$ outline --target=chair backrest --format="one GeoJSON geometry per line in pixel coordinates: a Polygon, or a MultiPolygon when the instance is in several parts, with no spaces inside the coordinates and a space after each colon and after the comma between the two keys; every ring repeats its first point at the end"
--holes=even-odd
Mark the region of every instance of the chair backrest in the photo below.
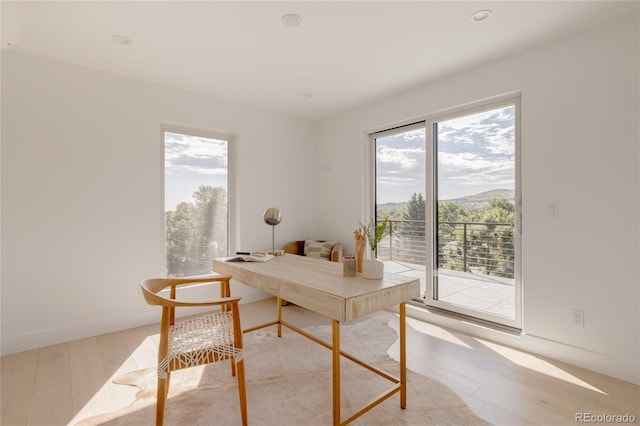
{"type": "Polygon", "coordinates": [[[239,297],[231,297],[231,290],[230,286],[231,276],[227,275],[216,275],[218,276],[195,278],[149,278],[141,281],[140,285],[144,299],[149,305],[158,305],[163,307],[163,318],[166,310],[170,316],[170,323],[173,324],[175,316],[175,307],[184,307],[220,306],[223,311],[229,309],[231,304],[237,305],[241,298],[239,297]],[[182,301],[177,298],[177,288],[182,285],[189,284],[196,284],[199,283],[220,283],[220,297],[211,299],[182,301]],[[169,297],[165,297],[157,294],[168,287],[170,288],[169,297]]]}
{"type": "Polygon", "coordinates": [[[236,302],[240,300],[240,297],[230,297],[230,284],[231,276],[214,276],[210,277],[190,278],[152,278],[141,281],[141,289],[146,302],[151,305],[159,305],[165,307],[176,307],[180,306],[187,307],[223,305],[223,304],[236,302]],[[182,285],[191,284],[197,283],[220,283],[219,298],[194,301],[193,300],[185,301],[176,300],[177,292],[177,288],[182,285]],[[169,298],[157,294],[168,287],[170,288],[169,298]]]}

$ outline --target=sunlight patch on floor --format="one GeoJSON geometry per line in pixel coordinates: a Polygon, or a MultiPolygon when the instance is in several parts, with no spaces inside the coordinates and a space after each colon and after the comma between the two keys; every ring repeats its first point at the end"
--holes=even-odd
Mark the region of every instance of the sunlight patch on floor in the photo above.
{"type": "Polygon", "coordinates": [[[528,369],[572,384],[604,395],[608,395],[607,393],[578,378],[558,367],[536,356],[480,339],[473,338],[478,342],[507,359],[515,364],[528,369]]]}
{"type": "MultiPolygon", "coordinates": [[[[68,424],[73,425],[87,418],[106,413],[122,410],[132,404],[136,400],[136,395],[140,389],[134,386],[113,383],[113,380],[125,374],[145,368],[154,368],[155,364],[151,367],[140,361],[149,358],[143,354],[150,350],[157,351],[159,335],[155,334],[145,338],[138,346],[117,369],[94,393],[88,401],[78,411],[68,424]]],[[[201,377],[197,377],[199,382],[201,377]]]]}
{"type": "Polygon", "coordinates": [[[467,344],[450,332],[441,327],[419,320],[411,318],[406,318],[407,325],[408,325],[418,332],[424,334],[431,336],[468,349],[472,349],[472,347],[467,344]]]}

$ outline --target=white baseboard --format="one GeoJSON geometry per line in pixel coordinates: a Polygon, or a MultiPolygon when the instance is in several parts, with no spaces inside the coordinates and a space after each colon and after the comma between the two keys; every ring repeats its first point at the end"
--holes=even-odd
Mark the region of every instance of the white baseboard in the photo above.
{"type": "Polygon", "coordinates": [[[639,366],[608,354],[600,353],[550,340],[537,336],[500,330],[492,327],[467,321],[430,311],[421,307],[407,305],[407,316],[449,329],[461,332],[476,337],[535,354],[568,364],[576,366],[635,384],[640,386],[640,373],[639,366]]]}
{"type": "MultiPolygon", "coordinates": [[[[141,326],[160,322],[160,308],[149,305],[147,310],[128,315],[120,315],[84,321],[60,327],[54,327],[13,336],[3,336],[0,351],[1,356],[57,344],[141,326]]],[[[233,282],[232,294],[242,297],[240,304],[250,303],[272,297],[267,293],[233,282]]],[[[197,297],[200,289],[196,287],[185,291],[189,293],[187,297],[197,297]]],[[[190,310],[183,315],[192,315],[212,309],[203,308],[190,310]]]]}

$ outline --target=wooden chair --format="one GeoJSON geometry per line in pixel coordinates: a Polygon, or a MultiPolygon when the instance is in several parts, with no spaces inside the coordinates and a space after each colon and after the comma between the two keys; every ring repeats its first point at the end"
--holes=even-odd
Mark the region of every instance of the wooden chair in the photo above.
{"type": "Polygon", "coordinates": [[[247,425],[246,389],[243,353],[242,332],[238,305],[240,297],[230,297],[230,276],[217,276],[205,278],[159,278],[142,280],[141,286],[144,297],[148,304],[162,306],[160,341],[158,352],[158,373],[156,419],[156,425],[163,425],[165,400],[168,392],[171,371],[229,359],[231,363],[231,373],[234,377],[237,371],[238,389],[240,402],[242,425],[247,425]],[[220,298],[200,301],[181,301],[176,299],[177,287],[188,283],[220,283],[220,298]],[[219,306],[221,310],[175,322],[175,309],[179,307],[202,307],[205,306],[219,306]],[[157,294],[170,286],[168,298],[157,294]]]}

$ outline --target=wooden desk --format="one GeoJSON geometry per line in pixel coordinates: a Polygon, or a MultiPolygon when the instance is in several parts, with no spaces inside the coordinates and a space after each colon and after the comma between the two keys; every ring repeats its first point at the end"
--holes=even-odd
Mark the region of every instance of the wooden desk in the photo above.
{"type": "Polygon", "coordinates": [[[254,262],[227,262],[223,259],[214,259],[213,270],[221,274],[232,275],[233,279],[272,294],[278,298],[277,309],[277,320],[243,331],[248,332],[274,325],[278,327],[278,336],[281,336],[281,327],[284,326],[332,350],[333,380],[333,425],[340,425],[349,423],[394,394],[400,392],[400,408],[406,408],[406,316],[405,301],[419,297],[419,282],[417,278],[386,274],[382,280],[369,280],[359,277],[342,277],[342,264],[293,255],[277,256],[266,263],[254,262]],[[400,379],[393,377],[340,350],[340,323],[370,314],[399,304],[400,356],[400,379]],[[340,405],[340,355],[349,359],[394,383],[393,388],[374,401],[345,420],[341,422],[340,405]],[[280,299],[286,300],[332,319],[332,343],[325,342],[282,320],[280,299]]]}

